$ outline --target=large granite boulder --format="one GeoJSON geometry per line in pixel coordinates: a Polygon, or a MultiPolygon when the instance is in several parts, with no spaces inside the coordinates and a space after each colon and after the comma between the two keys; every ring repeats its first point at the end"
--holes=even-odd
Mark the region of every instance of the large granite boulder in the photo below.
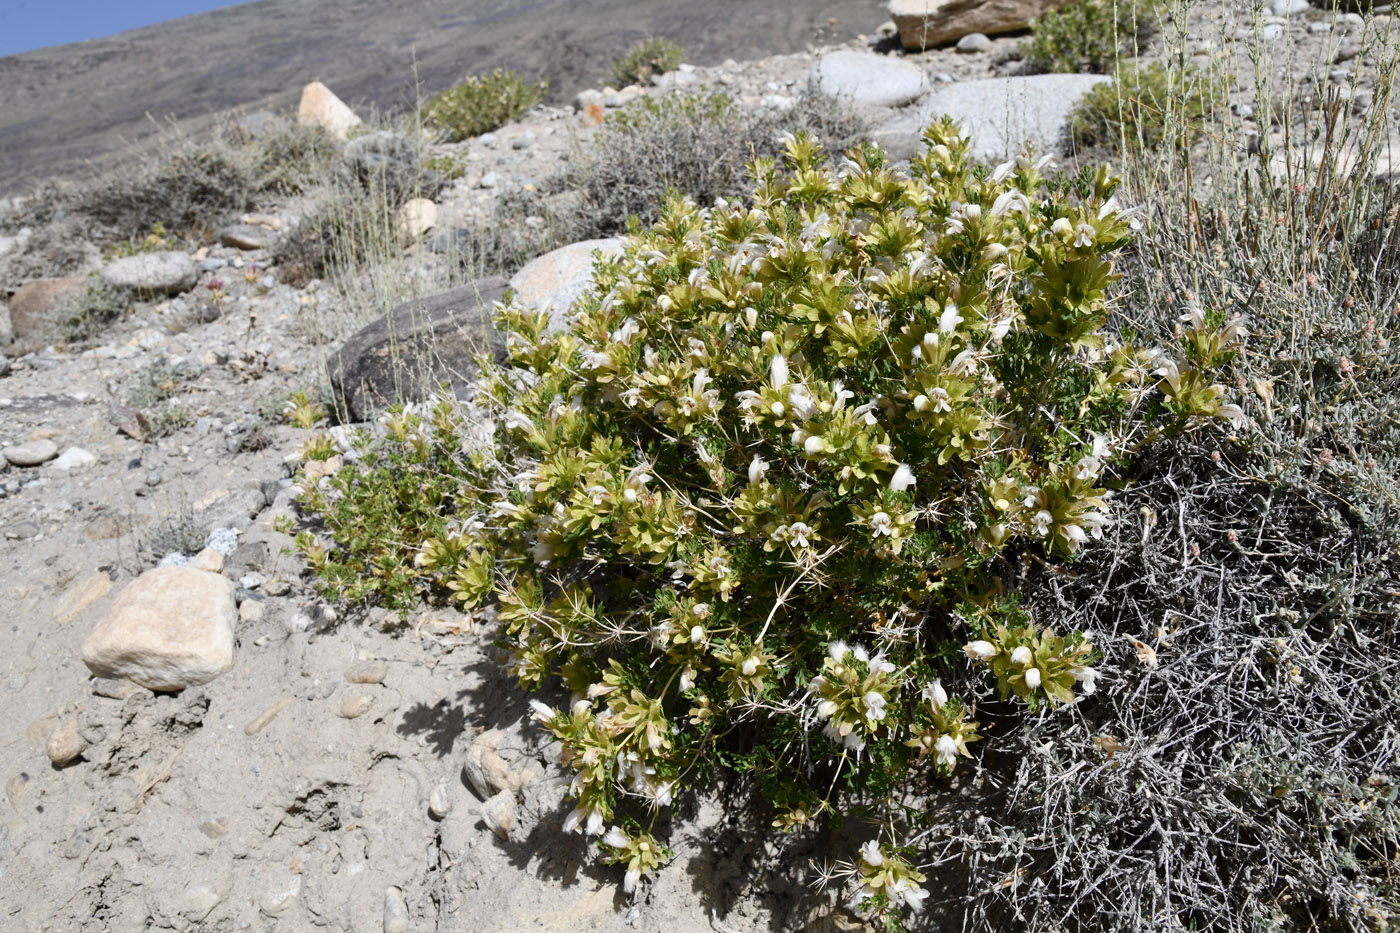
{"type": "Polygon", "coordinates": [[[1063,150],[1069,117],[1075,106],[1090,89],[1111,78],[1098,75],[1068,74],[1048,74],[1032,76],[982,79],[943,85],[920,103],[917,124],[921,128],[947,114],[966,127],[971,136],[973,156],[984,160],[999,161],[1019,154],[1027,142],[1040,154],[1057,154],[1063,150]]]}
{"type": "Polygon", "coordinates": [[[547,308],[552,330],[561,331],[567,328],[569,311],[574,302],[593,286],[594,253],[600,253],[607,258],[621,253],[623,242],[622,238],[606,238],[578,242],[552,251],[529,262],[512,277],[509,283],[517,305],[536,309],[547,308]]]}
{"type": "Polygon", "coordinates": [[[508,286],[502,277],[486,277],[456,289],[406,302],[351,336],[326,362],[337,406],[348,421],[367,421],[374,411],[391,403],[419,401],[445,383],[460,394],[474,385],[478,370],[475,357],[484,352],[503,360],[505,347],[492,322],[492,304],[504,297],[508,286]]]}
{"type": "Polygon", "coordinates": [[[972,33],[993,35],[1026,29],[1032,20],[1046,12],[1066,5],[1074,0],[891,0],[888,12],[895,25],[904,49],[917,50],[953,43],[972,33]]]}
{"type": "Polygon", "coordinates": [[[902,59],[860,51],[845,49],[828,53],[813,65],[809,75],[809,87],[813,93],[848,102],[860,110],[875,107],[895,107],[912,102],[927,90],[927,78],[923,69],[902,59]]]}

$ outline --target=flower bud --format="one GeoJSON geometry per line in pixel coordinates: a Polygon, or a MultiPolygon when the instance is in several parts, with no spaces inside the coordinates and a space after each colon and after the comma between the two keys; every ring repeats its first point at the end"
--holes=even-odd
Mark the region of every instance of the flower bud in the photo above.
{"type": "Polygon", "coordinates": [[[984,661],[989,660],[999,654],[999,649],[989,641],[983,640],[975,640],[964,646],[964,652],[969,659],[984,661]]]}
{"type": "Polygon", "coordinates": [[[1042,677],[1040,669],[1036,667],[1031,667],[1025,671],[1024,678],[1027,688],[1033,690],[1039,689],[1042,681],[1042,677]]]}
{"type": "Polygon", "coordinates": [[[1031,649],[1027,646],[1022,645],[1013,650],[1011,657],[1011,663],[1019,667],[1024,668],[1030,666],[1033,661],[1033,655],[1031,649]]]}
{"type": "Polygon", "coordinates": [[[825,448],[825,444],[821,437],[813,435],[806,438],[804,445],[804,449],[808,457],[813,457],[822,453],[825,448]]]}

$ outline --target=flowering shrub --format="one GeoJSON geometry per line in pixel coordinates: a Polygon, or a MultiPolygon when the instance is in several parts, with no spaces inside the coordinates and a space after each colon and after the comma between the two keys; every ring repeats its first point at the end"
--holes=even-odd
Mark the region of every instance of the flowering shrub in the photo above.
{"type": "MultiPolygon", "coordinates": [[[[876,803],[911,775],[946,776],[981,746],[976,704],[985,691],[1035,708],[1075,702],[1096,689],[1095,646],[1083,634],[1039,628],[1009,594],[1016,553],[1070,560],[1110,522],[1112,476],[1149,443],[1220,418],[1241,418],[1213,374],[1235,356],[1241,325],[1188,312],[1176,354],[1128,345],[1102,333],[1115,253],[1132,233],[1108,172],[1050,186],[1028,157],[991,169],[973,164],[965,135],[946,119],[925,131],[926,150],[904,173],[869,145],[832,168],[805,136],[788,142],[784,167],[758,160],[752,204],[671,200],[653,228],[630,237],[620,258],[598,261],[595,288],[573,307],[567,333],[550,332],[547,313],[506,305],[498,311],[510,358],[484,372],[478,402],[495,413],[495,451],[459,456],[459,493],[417,554],[417,567],[468,607],[494,598],[513,674],[531,691],[559,682],[573,695],[562,709],[536,700],[536,717],[560,742],[574,806],[564,826],[600,837],[605,857],[626,865],[629,889],[667,857],[651,831],[658,810],[725,767],[750,774],[775,811],[775,826],[795,826],[856,800],[876,803]],[[985,672],[988,690],[953,697],[943,683],[975,684],[967,666],[985,672]]],[[[867,907],[883,912],[921,905],[923,876],[894,841],[869,843],[849,868],[867,907]]],[[[408,412],[390,418],[390,440],[418,458],[454,434],[449,410],[438,404],[427,418],[408,412]]],[[[336,537],[365,538],[365,526],[342,514],[336,537]]]]}

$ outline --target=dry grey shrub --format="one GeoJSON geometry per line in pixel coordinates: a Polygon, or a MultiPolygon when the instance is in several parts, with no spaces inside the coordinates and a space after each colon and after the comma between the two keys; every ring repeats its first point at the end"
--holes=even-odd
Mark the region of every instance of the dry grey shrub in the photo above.
{"type": "MultiPolygon", "coordinates": [[[[926,874],[951,880],[939,911],[946,930],[1157,930],[1394,930],[1400,914],[1400,546],[1400,190],[1372,179],[1384,139],[1396,58],[1393,45],[1381,50],[1377,100],[1365,117],[1350,116],[1335,97],[1287,128],[1293,152],[1250,151],[1230,124],[1190,153],[1131,148],[1120,156],[1144,226],[1121,284],[1116,327],[1168,341],[1187,305],[1247,314],[1253,336],[1234,376],[1253,423],[1235,439],[1158,449],[1114,499],[1118,522],[1066,572],[1031,563],[1009,569],[1034,616],[1046,625],[1078,624],[1106,653],[1101,691],[1071,710],[1009,724],[1007,755],[985,758],[977,794],[930,801],[935,822],[922,836],[926,874]]],[[[1261,116],[1293,122],[1298,112],[1261,116]]]]}

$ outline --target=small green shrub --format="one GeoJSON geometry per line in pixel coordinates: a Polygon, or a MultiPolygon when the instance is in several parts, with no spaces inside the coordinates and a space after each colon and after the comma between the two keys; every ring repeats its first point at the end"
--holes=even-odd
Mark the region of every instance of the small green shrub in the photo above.
{"type": "Polygon", "coordinates": [[[486,75],[473,76],[431,97],[423,107],[424,119],[442,132],[449,141],[458,142],[490,131],[521,116],[524,112],[544,99],[548,88],[548,81],[531,82],[515,72],[498,68],[486,75]]]}
{"type": "Polygon", "coordinates": [[[612,83],[619,88],[633,84],[645,85],[655,75],[672,71],[679,66],[685,53],[685,48],[663,36],[643,40],[612,64],[612,83]]]}
{"type": "Polygon", "coordinates": [[[1077,149],[1115,148],[1121,143],[1124,134],[1147,150],[1157,150],[1168,141],[1188,145],[1201,134],[1210,115],[1217,112],[1224,99],[1224,90],[1218,80],[1192,66],[1179,67],[1161,63],[1153,63],[1145,68],[1128,63],[1118,69],[1114,81],[1097,85],[1086,94],[1071,113],[1069,125],[1070,142],[1077,149]]]}
{"type": "Polygon", "coordinates": [[[888,824],[845,869],[866,908],[889,915],[922,905],[924,878],[895,835],[918,832],[918,810],[886,805],[913,785],[947,776],[985,740],[982,709],[1053,709],[1094,691],[1099,648],[1082,634],[1041,627],[1014,597],[1020,559],[1071,562],[1111,519],[1110,497],[1143,452],[1160,439],[1240,415],[1215,376],[1236,357],[1239,323],[1192,311],[1173,353],[1121,343],[1103,333],[1115,254],[1131,237],[1107,169],[1067,185],[1048,185],[1028,158],[993,170],[974,165],[967,138],[947,119],[926,131],[927,149],[907,174],[892,170],[874,146],[852,152],[838,175],[808,137],[788,141],[785,170],[759,159],[752,203],[669,200],[657,224],[628,238],[622,257],[595,266],[595,290],[575,304],[569,332],[550,333],[547,315],[507,305],[497,314],[510,359],[485,368],[477,400],[496,424],[494,448],[467,444],[467,423],[448,399],[393,414],[361,463],[328,478],[303,477],[304,502],[331,534],[330,542],[306,532],[301,547],[331,589],[399,602],[425,590],[471,606],[494,599],[511,671],[528,690],[566,690],[566,705],[535,704],[537,717],[561,744],[575,805],[564,826],[599,837],[603,857],[626,865],[626,890],[662,860],[657,811],[726,770],[749,776],[781,828],[861,812],[888,824]]]}
{"type": "Polygon", "coordinates": [[[1136,57],[1138,45],[1155,26],[1166,5],[1166,0],[1135,0],[1125,3],[1118,0],[1081,0],[1075,3],[1047,12],[1031,22],[1032,36],[1022,47],[1022,60],[1027,71],[1034,73],[1113,73],[1122,57],[1136,57]]]}

